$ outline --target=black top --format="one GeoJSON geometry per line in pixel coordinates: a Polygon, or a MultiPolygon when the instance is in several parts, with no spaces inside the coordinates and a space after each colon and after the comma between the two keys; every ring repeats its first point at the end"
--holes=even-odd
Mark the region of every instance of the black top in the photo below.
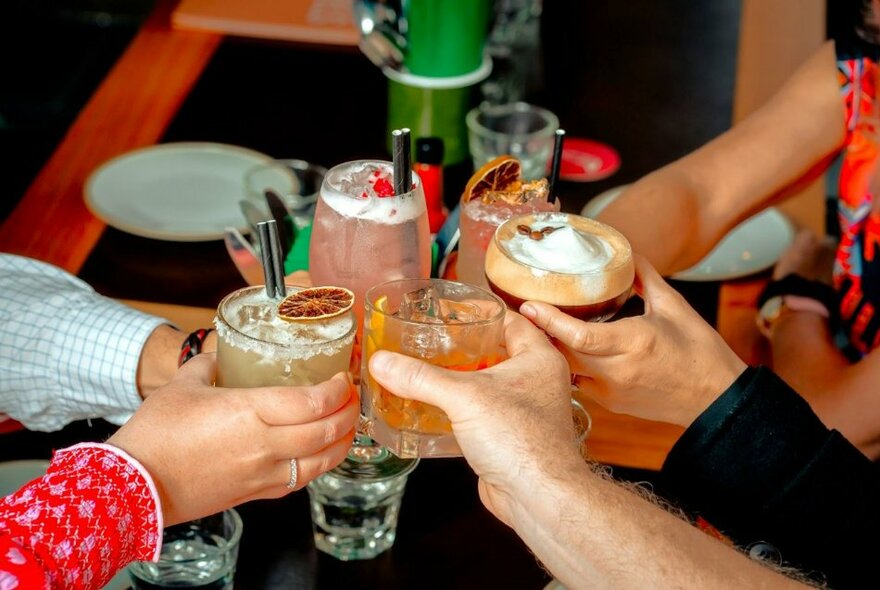
{"type": "Polygon", "coordinates": [[[880,540],[875,533],[880,529],[880,471],[838,432],[826,428],[802,398],[769,369],[749,369],[691,425],[672,449],[662,469],[661,493],[680,502],[683,508],[705,519],[741,547],[771,544],[777,550],[783,561],[818,579],[825,579],[833,588],[864,587],[867,581],[878,579],[873,561],[880,552],[880,540]]]}

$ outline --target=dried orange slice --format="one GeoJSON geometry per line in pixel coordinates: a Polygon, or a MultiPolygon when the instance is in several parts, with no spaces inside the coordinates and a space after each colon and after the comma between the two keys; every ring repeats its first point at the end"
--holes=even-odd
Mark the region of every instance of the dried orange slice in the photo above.
{"type": "Polygon", "coordinates": [[[302,321],[326,319],[337,316],[351,309],[354,303],[354,295],[352,291],[341,287],[329,286],[322,286],[303,289],[286,297],[278,306],[278,316],[282,319],[288,321],[302,321]]]}
{"type": "Polygon", "coordinates": [[[519,160],[509,155],[501,155],[483,165],[480,169],[475,172],[466,185],[461,201],[465,203],[473,199],[480,199],[485,193],[511,190],[520,184],[520,177],[522,170],[519,160]]]}

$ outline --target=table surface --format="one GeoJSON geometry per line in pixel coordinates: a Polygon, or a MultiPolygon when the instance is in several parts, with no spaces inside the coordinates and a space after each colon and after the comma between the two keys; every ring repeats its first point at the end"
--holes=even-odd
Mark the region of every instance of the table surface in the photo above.
{"type": "MultiPolygon", "coordinates": [[[[381,74],[354,50],[248,41],[202,32],[172,30],[168,24],[174,1],[159,0],[153,13],[79,115],[16,208],[0,227],[0,249],[52,262],[84,278],[102,293],[163,314],[185,326],[203,325],[221,296],[244,284],[227,257],[222,242],[182,243],[152,241],[108,228],[88,211],[81,196],[85,180],[101,162],[132,149],[166,141],[203,140],[241,144],[280,157],[298,157],[325,164],[361,157],[387,157],[384,145],[385,84],[381,74]],[[331,86],[340,71],[349,85],[343,93],[331,86]]],[[[306,494],[295,494],[281,501],[251,503],[240,508],[246,520],[238,578],[239,588],[334,587],[356,580],[360,587],[539,587],[549,579],[516,536],[479,506],[474,478],[462,460],[424,461],[412,475],[401,515],[400,536],[392,551],[375,560],[343,564],[316,552],[311,541],[306,494]]],[[[722,44],[721,58],[698,67],[734,68],[735,39],[728,30],[712,31],[717,37],[692,35],[687,22],[707,22],[697,6],[685,17],[675,12],[653,14],[652,29],[637,21],[626,31],[627,39],[612,51],[592,40],[601,28],[582,7],[563,10],[545,5],[543,89],[534,99],[557,112],[570,134],[608,141],[620,151],[624,165],[613,178],[587,185],[563,183],[560,189],[565,210],[578,211],[590,196],[630,181],[700,145],[729,125],[728,104],[714,109],[699,94],[705,86],[667,87],[668,97],[648,105],[630,94],[628,74],[615,72],[601,58],[610,54],[640,63],[646,77],[636,84],[641,88],[682,76],[679,55],[646,50],[659,29],[676,38],[664,45],[705,57],[704,44],[722,44]],[[581,52],[593,60],[593,71],[602,71],[601,85],[585,67],[570,69],[566,34],[585,34],[581,52]],[[677,115],[687,107],[690,125],[671,130],[664,119],[677,115]],[[570,101],[572,90],[585,98],[585,104],[570,101]]],[[[617,466],[622,477],[644,479],[657,469],[682,429],[610,413],[588,402],[595,423],[588,450],[597,461],[617,466]]],[[[754,302],[765,276],[722,284],[675,283],[746,361],[761,353],[753,326],[754,302]]],[[[59,434],[22,433],[3,458],[40,456],[77,438],[102,438],[102,429],[78,425],[59,434]]],[[[728,18],[737,18],[733,0],[712,7],[732,11],[728,18]]]]}

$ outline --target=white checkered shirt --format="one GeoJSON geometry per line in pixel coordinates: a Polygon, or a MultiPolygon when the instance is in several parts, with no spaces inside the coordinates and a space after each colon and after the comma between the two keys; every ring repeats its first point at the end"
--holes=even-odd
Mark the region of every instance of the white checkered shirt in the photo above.
{"type": "Polygon", "coordinates": [[[31,430],[54,431],[75,420],[100,417],[117,424],[124,423],[142,402],[135,383],[140,354],[149,335],[166,320],[142,313],[98,294],[86,283],[58,268],[32,259],[0,253],[0,411],[21,422],[31,430]]]}

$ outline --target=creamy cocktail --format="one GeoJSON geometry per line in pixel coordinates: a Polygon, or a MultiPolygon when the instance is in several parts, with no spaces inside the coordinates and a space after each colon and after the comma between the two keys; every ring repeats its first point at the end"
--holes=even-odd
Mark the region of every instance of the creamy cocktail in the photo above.
{"type": "Polygon", "coordinates": [[[634,266],[630,244],[624,236],[610,226],[581,216],[562,213],[540,213],[514,217],[499,226],[488,248],[485,263],[485,274],[491,288],[515,311],[526,300],[542,301],[556,306],[572,316],[591,321],[603,321],[613,316],[628,298],[634,279],[634,266]]]}

